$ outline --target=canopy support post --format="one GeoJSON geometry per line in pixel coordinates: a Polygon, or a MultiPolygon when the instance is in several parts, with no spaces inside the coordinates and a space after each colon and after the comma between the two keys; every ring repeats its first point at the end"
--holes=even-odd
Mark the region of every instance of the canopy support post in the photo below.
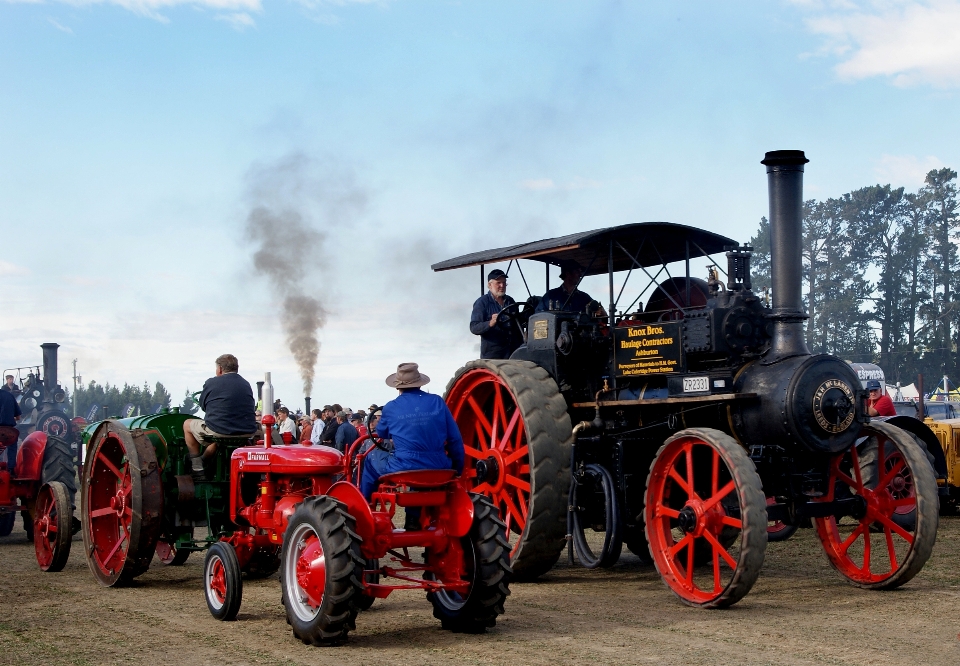
{"type": "Polygon", "coordinates": [[[691,304],[690,299],[690,291],[691,287],[690,278],[690,248],[689,241],[685,241],[685,268],[686,272],[685,283],[685,305],[689,308],[691,304]]]}
{"type": "Polygon", "coordinates": [[[482,297],[485,293],[484,264],[480,264],[480,296],[482,297]]]}

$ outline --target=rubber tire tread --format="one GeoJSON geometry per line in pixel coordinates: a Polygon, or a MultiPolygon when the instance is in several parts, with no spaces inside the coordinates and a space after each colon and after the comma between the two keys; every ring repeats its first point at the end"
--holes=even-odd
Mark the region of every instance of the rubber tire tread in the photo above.
{"type": "MultiPolygon", "coordinates": [[[[934,470],[928,459],[925,447],[921,448],[909,433],[897,427],[878,421],[871,421],[866,428],[873,429],[894,440],[910,468],[913,475],[917,504],[917,522],[914,539],[914,544],[900,568],[890,578],[873,583],[861,583],[851,580],[828,558],[832,566],[851,584],[864,589],[889,590],[902,586],[920,572],[932,553],[936,540],[939,523],[939,503],[938,488],[934,470]]],[[[817,526],[818,536],[820,531],[817,526]]]]}
{"type": "Polygon", "coordinates": [[[204,574],[204,595],[208,609],[213,617],[222,621],[235,621],[242,603],[242,578],[238,559],[235,550],[231,544],[224,542],[216,542],[210,546],[205,556],[203,568],[204,574]],[[210,561],[214,557],[219,557],[224,567],[226,590],[224,605],[218,610],[211,605],[209,598],[210,592],[207,587],[208,583],[207,572],[210,561]]]}
{"type": "Polygon", "coordinates": [[[55,481],[63,484],[69,495],[70,505],[75,507],[75,497],[77,490],[76,467],[74,463],[74,454],[68,442],[57,437],[48,435],[44,453],[41,475],[41,485],[50,483],[55,481]]]}
{"type": "Polygon", "coordinates": [[[355,620],[360,610],[358,599],[363,590],[362,576],[365,562],[360,550],[361,539],[356,531],[356,522],[344,504],[329,496],[313,496],[300,503],[289,520],[282,547],[280,577],[282,595],[281,600],[285,608],[287,621],[296,637],[306,644],[319,646],[340,644],[347,639],[348,632],[355,629],[355,620]],[[291,548],[295,547],[290,536],[297,525],[308,521],[322,541],[327,571],[327,579],[320,613],[310,622],[304,623],[289,609],[286,595],[285,566],[291,548]]]}
{"type": "MultiPolygon", "coordinates": [[[[360,611],[366,611],[370,609],[376,600],[374,596],[365,594],[361,594],[356,597],[357,605],[360,611]]],[[[379,572],[374,574],[368,574],[363,577],[366,584],[379,584],[380,578],[379,572]]],[[[365,569],[369,570],[379,568],[379,559],[367,559],[365,565],[365,569]]]]}
{"type": "MultiPolygon", "coordinates": [[[[734,604],[745,596],[756,582],[763,565],[767,543],[767,524],[766,499],[760,478],[754,463],[740,444],[730,435],[711,428],[690,428],[678,432],[671,436],[658,451],[651,465],[646,484],[645,505],[649,502],[649,489],[654,468],[663,452],[671,442],[682,437],[693,436],[705,441],[721,452],[721,457],[728,468],[737,488],[741,510],[742,531],[740,554],[737,569],[728,585],[719,595],[704,603],[697,603],[685,598],[670,588],[684,604],[702,608],[725,608],[734,604]]],[[[645,525],[645,534],[650,544],[649,525],[649,521],[645,525]]]]}
{"type": "Polygon", "coordinates": [[[505,599],[510,594],[509,583],[512,572],[509,563],[510,547],[506,537],[506,525],[500,518],[498,509],[486,495],[470,493],[474,508],[474,517],[469,534],[464,539],[471,541],[475,558],[474,582],[462,607],[454,610],[445,606],[437,593],[428,593],[427,598],[433,606],[434,617],[440,620],[442,628],[460,633],[478,634],[495,625],[497,617],[503,613],[505,599]]]}
{"type": "MultiPolygon", "coordinates": [[[[73,513],[69,491],[64,484],[58,481],[51,481],[48,485],[52,494],[57,513],[57,535],[54,544],[52,544],[53,558],[50,565],[45,571],[49,573],[62,571],[68,561],[72,542],[72,521],[73,513]]],[[[34,539],[41,538],[34,528],[34,539]]]]}
{"type": "Polygon", "coordinates": [[[567,500],[570,481],[570,452],[573,441],[572,427],[566,403],[554,379],[541,367],[530,361],[481,359],[469,362],[457,371],[447,385],[444,394],[445,400],[460,377],[472,369],[485,369],[503,379],[515,398],[525,424],[529,449],[531,491],[527,523],[519,536],[520,544],[511,561],[514,581],[534,580],[549,571],[559,559],[566,544],[566,526],[567,500]]]}

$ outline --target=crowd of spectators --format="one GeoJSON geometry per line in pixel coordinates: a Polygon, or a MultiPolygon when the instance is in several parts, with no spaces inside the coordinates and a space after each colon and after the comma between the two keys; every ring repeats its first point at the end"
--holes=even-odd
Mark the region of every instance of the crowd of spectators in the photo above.
{"type": "MultiPolygon", "coordinates": [[[[277,399],[274,405],[274,411],[277,421],[277,432],[281,439],[288,439],[292,442],[309,442],[313,444],[330,446],[343,452],[355,441],[369,432],[376,433],[376,424],[380,416],[380,407],[374,404],[368,408],[355,411],[351,408],[344,408],[339,404],[325,405],[319,409],[313,409],[310,414],[305,414],[299,409],[293,413],[277,399]],[[285,433],[289,433],[288,438],[282,438],[285,433]]],[[[257,421],[261,416],[261,411],[257,410],[257,421]]]]}

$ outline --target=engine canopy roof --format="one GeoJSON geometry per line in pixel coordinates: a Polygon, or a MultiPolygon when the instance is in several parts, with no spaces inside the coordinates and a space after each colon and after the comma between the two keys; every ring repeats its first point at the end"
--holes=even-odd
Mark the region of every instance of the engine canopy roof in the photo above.
{"type": "Polygon", "coordinates": [[[688,256],[692,258],[711,255],[738,244],[734,240],[708,231],[684,225],[666,222],[641,222],[583,232],[511,246],[472,253],[433,264],[432,270],[441,271],[519,259],[528,259],[556,265],[565,260],[574,260],[584,268],[585,275],[607,274],[610,244],[613,240],[613,273],[637,267],[634,261],[644,267],[663,265],[683,260],[688,256]]]}

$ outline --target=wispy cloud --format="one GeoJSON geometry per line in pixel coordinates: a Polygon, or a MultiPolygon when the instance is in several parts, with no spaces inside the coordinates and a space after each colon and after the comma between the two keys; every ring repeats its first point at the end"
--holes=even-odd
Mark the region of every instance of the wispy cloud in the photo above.
{"type": "Polygon", "coordinates": [[[523,189],[530,191],[565,190],[568,191],[588,189],[595,189],[603,186],[600,181],[579,176],[574,176],[571,180],[559,184],[550,178],[543,178],[531,179],[520,181],[519,186],[523,189]]]}
{"type": "Polygon", "coordinates": [[[811,31],[824,37],[821,53],[840,59],[834,70],[842,80],[853,81],[874,77],[886,77],[899,86],[927,84],[939,87],[952,87],[960,84],[960,0],[887,0],[833,1],[793,0],[795,4],[814,15],[806,21],[811,31]]]}
{"type": "Polygon", "coordinates": [[[883,154],[874,169],[878,177],[878,181],[882,183],[889,183],[895,187],[904,186],[910,189],[922,186],[927,173],[931,170],[942,168],[945,164],[935,156],[920,157],[912,155],[895,155],[883,154]]]}
{"type": "Polygon", "coordinates": [[[56,20],[52,18],[48,18],[48,22],[54,27],[58,30],[69,34],[73,34],[73,30],[68,27],[63,25],[56,20]]]}
{"type": "Polygon", "coordinates": [[[232,12],[234,13],[218,14],[215,19],[226,23],[238,31],[243,31],[256,25],[254,20],[247,12],[232,12]]]}
{"type": "Polygon", "coordinates": [[[5,261],[0,260],[0,276],[17,276],[29,274],[29,270],[25,267],[5,261]]]}

